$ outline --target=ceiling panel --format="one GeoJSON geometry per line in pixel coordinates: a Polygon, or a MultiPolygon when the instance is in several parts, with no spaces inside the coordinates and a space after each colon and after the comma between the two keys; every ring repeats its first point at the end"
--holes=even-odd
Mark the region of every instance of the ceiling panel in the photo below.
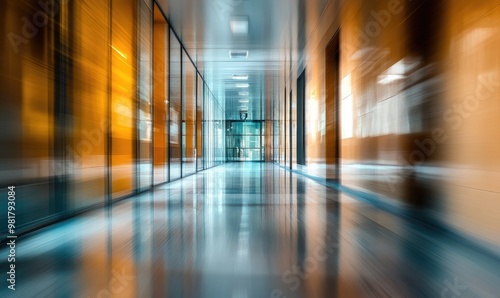
{"type": "MultiPolygon", "coordinates": [[[[299,0],[158,0],[174,29],[179,35],[213,93],[225,105],[226,115],[230,119],[235,117],[239,119],[239,111],[242,105],[238,100],[248,100],[249,118],[260,119],[265,115],[261,112],[265,104],[261,101],[265,100],[266,88],[272,88],[265,83],[279,78],[283,72],[283,61],[286,53],[290,52],[289,44],[296,44],[299,8],[299,0]],[[248,75],[249,88],[238,88],[235,83],[242,83],[232,79],[233,75],[248,75]],[[248,57],[244,59],[231,59],[229,52],[236,50],[248,51],[248,57]],[[239,28],[239,32],[231,32],[231,20],[241,21],[232,26],[239,28]],[[239,96],[240,89],[245,89],[249,92],[249,96],[239,96]],[[248,33],[243,32],[248,25],[248,33]],[[248,24],[244,24],[247,19],[248,24]]],[[[305,14],[303,2],[299,13],[305,14]]],[[[295,48],[292,53],[297,54],[295,48]]],[[[278,92],[277,88],[271,92],[278,92]]],[[[324,2],[327,0],[314,0],[324,2]]]]}

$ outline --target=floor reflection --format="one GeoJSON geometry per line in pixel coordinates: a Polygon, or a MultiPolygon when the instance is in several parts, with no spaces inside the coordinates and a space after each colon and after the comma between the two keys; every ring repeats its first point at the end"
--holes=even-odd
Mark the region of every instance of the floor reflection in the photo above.
{"type": "MultiPolygon", "coordinates": [[[[108,209],[98,210],[46,228],[19,240],[16,262],[17,288],[15,292],[0,289],[0,297],[232,297],[236,298],[269,297],[497,297],[500,292],[500,262],[419,224],[383,211],[303,177],[291,173],[271,164],[247,163],[231,163],[160,187],[154,191],[117,203],[108,209]]],[[[6,258],[2,258],[1,267],[7,268],[6,258]]],[[[3,249],[0,254],[7,255],[7,250],[3,249]]]]}

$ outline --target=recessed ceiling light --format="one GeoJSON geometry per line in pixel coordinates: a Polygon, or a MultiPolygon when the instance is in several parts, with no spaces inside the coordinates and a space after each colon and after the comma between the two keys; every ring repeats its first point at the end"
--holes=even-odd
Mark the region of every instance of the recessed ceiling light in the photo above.
{"type": "Polygon", "coordinates": [[[248,96],[249,94],[249,92],[247,91],[240,91],[239,94],[241,96],[248,96]]]}
{"type": "Polygon", "coordinates": [[[230,28],[233,35],[248,35],[249,25],[248,17],[246,16],[232,16],[230,19],[230,28]]]}
{"type": "Polygon", "coordinates": [[[248,80],[248,75],[233,75],[232,78],[234,80],[248,80]]]}
{"type": "Polygon", "coordinates": [[[249,84],[245,83],[239,83],[241,84],[236,84],[236,88],[248,88],[249,86],[249,84]]]}
{"type": "Polygon", "coordinates": [[[244,50],[230,50],[229,53],[230,58],[233,59],[247,59],[248,57],[248,51],[244,50]]]}
{"type": "Polygon", "coordinates": [[[247,103],[250,101],[248,100],[239,100],[240,103],[247,103]]]}

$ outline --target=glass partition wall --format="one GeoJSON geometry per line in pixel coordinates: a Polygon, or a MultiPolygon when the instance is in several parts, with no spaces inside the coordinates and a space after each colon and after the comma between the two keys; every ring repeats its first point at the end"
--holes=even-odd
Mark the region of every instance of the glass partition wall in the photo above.
{"type": "MultiPolygon", "coordinates": [[[[98,1],[58,1],[59,13],[55,13],[28,43],[1,43],[0,48],[0,73],[4,78],[0,83],[5,105],[1,111],[0,124],[5,130],[0,153],[0,162],[3,166],[1,189],[6,192],[6,185],[16,185],[17,195],[31,198],[20,201],[16,207],[20,233],[63,218],[82,210],[103,205],[149,189],[154,185],[165,183],[222,163],[225,157],[225,137],[224,110],[206,83],[159,7],[151,0],[118,0],[98,1]]],[[[0,15],[5,24],[0,29],[4,35],[22,34],[22,16],[35,14],[38,0],[6,0],[0,2],[0,15]]],[[[0,214],[0,221],[6,221],[6,214],[0,214]]]]}
{"type": "Polygon", "coordinates": [[[136,78],[136,67],[137,63],[135,53],[136,37],[134,33],[136,30],[136,8],[137,4],[135,0],[113,0],[112,7],[111,64],[111,129],[110,133],[111,139],[111,186],[112,198],[115,199],[132,193],[134,188],[134,142],[136,122],[135,115],[135,105],[137,85],[136,78]]]}
{"type": "MultiPolygon", "coordinates": [[[[67,71],[72,74],[72,80],[67,83],[70,87],[66,93],[55,98],[59,103],[60,112],[66,111],[68,115],[73,115],[73,122],[65,121],[61,113],[59,120],[55,122],[61,131],[57,135],[57,170],[62,178],[67,176],[68,180],[60,179],[55,188],[59,190],[58,194],[66,193],[68,208],[73,209],[83,208],[104,202],[106,198],[106,191],[108,168],[107,154],[108,150],[107,134],[109,129],[108,112],[109,93],[108,88],[108,63],[110,55],[109,50],[101,45],[110,43],[108,35],[98,34],[110,30],[109,7],[109,2],[96,2],[91,0],[73,1],[73,6],[69,5],[62,9],[68,12],[72,10],[74,14],[80,16],[73,20],[73,42],[69,43],[73,54],[65,56],[67,60],[61,63],[67,64],[67,71]],[[74,153],[64,155],[64,145],[69,146],[74,153]],[[67,130],[68,139],[61,133],[63,129],[67,130]],[[68,67],[71,61],[72,68],[68,67]]],[[[63,38],[58,42],[61,49],[67,40],[63,38]]],[[[57,202],[61,203],[65,200],[58,197],[57,202]]],[[[66,87],[62,83],[61,88],[66,87]]]]}
{"type": "Polygon", "coordinates": [[[197,165],[196,166],[198,171],[203,170],[204,166],[203,143],[203,113],[204,91],[204,81],[198,73],[197,78],[197,86],[196,109],[196,161],[197,165]]]}
{"type": "Polygon", "coordinates": [[[169,98],[169,55],[170,29],[158,6],[154,6],[154,42],[153,46],[154,50],[153,66],[154,72],[153,78],[154,92],[153,121],[154,121],[153,136],[153,142],[154,184],[167,182],[169,173],[168,167],[169,163],[169,111],[170,107],[169,98]]]}
{"type": "Polygon", "coordinates": [[[227,161],[263,161],[264,159],[263,144],[264,130],[263,126],[265,121],[228,121],[226,128],[226,147],[227,161]]]}
{"type": "Polygon", "coordinates": [[[182,107],[182,163],[183,166],[182,171],[183,176],[189,175],[196,172],[196,137],[195,133],[196,117],[196,70],[187,53],[184,50],[182,58],[183,64],[182,70],[183,72],[183,80],[182,84],[183,88],[182,107]]]}
{"type": "Polygon", "coordinates": [[[153,109],[154,101],[152,92],[153,82],[153,72],[152,68],[153,56],[153,26],[151,26],[153,19],[153,13],[150,1],[141,0],[139,6],[139,18],[137,34],[138,44],[137,43],[138,57],[138,95],[139,95],[136,114],[138,122],[137,133],[137,174],[137,187],[140,191],[149,189],[153,183],[153,150],[152,146],[153,132],[153,109]]]}
{"type": "Polygon", "coordinates": [[[169,63],[170,61],[169,82],[170,85],[169,102],[170,107],[169,112],[169,137],[170,135],[169,141],[170,161],[169,165],[170,171],[170,180],[180,179],[182,175],[181,171],[182,167],[181,163],[182,159],[182,149],[181,145],[182,131],[182,101],[181,94],[182,88],[181,71],[181,46],[179,41],[171,29],[170,36],[170,55],[169,63]]]}
{"type": "Polygon", "coordinates": [[[203,111],[203,128],[204,132],[203,135],[204,157],[205,169],[219,165],[224,162],[226,157],[225,138],[226,133],[225,128],[225,124],[224,111],[216,97],[212,94],[208,88],[205,88],[205,99],[203,111]]]}

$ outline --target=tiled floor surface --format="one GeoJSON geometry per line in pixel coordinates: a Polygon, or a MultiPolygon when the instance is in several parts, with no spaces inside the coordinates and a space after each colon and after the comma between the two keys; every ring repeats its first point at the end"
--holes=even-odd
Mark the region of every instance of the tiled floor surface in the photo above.
{"type": "MultiPolygon", "coordinates": [[[[379,209],[271,164],[259,163],[230,163],[160,187],[151,192],[120,202],[107,209],[97,210],[43,229],[18,239],[16,255],[16,292],[8,290],[4,273],[0,297],[232,297],[236,298],[287,297],[500,297],[500,261],[438,232],[379,209]]],[[[7,251],[5,247],[0,251],[2,271],[7,271],[7,251]]]]}

